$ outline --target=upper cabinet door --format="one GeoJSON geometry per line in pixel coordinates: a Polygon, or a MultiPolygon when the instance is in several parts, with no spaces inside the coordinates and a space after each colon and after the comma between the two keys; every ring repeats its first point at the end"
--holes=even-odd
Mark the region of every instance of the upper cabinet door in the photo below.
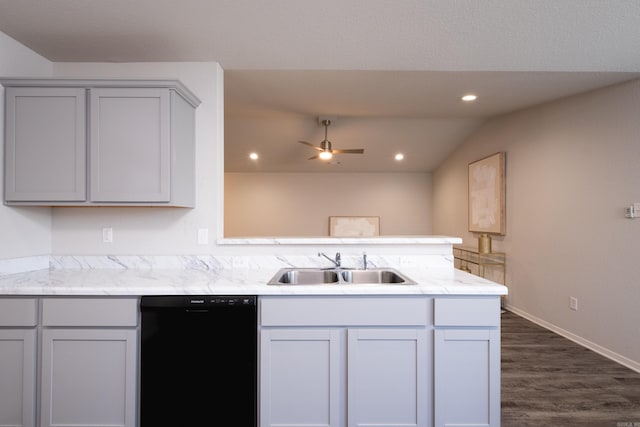
{"type": "Polygon", "coordinates": [[[171,198],[170,173],[170,131],[170,89],[154,88],[100,88],[90,90],[90,192],[90,199],[95,202],[169,202],[171,198]]]}
{"type": "Polygon", "coordinates": [[[86,165],[86,94],[86,90],[82,88],[40,88],[10,87],[6,90],[6,119],[5,200],[10,201],[82,201],[86,199],[85,177],[86,165]]]}

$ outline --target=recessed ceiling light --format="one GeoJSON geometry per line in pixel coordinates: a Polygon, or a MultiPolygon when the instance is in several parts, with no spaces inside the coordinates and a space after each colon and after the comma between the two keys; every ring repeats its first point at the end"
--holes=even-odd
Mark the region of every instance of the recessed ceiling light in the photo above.
{"type": "Polygon", "coordinates": [[[404,155],[401,153],[397,153],[395,156],[395,160],[400,161],[404,159],[404,155]]]}
{"type": "Polygon", "coordinates": [[[257,153],[253,152],[249,154],[249,158],[252,160],[257,160],[259,157],[257,153]]]}
{"type": "Polygon", "coordinates": [[[477,96],[473,94],[468,94],[461,97],[462,101],[468,102],[475,101],[477,98],[477,96]]]}

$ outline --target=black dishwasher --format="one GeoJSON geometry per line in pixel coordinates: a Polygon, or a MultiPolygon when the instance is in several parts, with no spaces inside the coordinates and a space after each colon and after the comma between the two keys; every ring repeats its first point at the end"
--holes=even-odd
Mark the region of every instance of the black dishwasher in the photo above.
{"type": "Polygon", "coordinates": [[[141,332],[140,427],[219,426],[257,427],[257,296],[142,296],[141,301],[141,332]]]}

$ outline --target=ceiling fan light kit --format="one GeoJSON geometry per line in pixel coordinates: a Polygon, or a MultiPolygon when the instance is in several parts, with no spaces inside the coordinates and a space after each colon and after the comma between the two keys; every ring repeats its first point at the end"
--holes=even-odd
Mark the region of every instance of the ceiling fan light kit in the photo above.
{"type": "Polygon", "coordinates": [[[308,160],[320,159],[323,160],[328,160],[332,159],[334,154],[363,154],[365,149],[333,149],[332,146],[331,141],[328,140],[328,128],[331,124],[331,120],[327,118],[323,118],[319,117],[318,119],[319,123],[325,127],[325,137],[323,141],[317,146],[313,144],[306,141],[297,141],[300,143],[307,145],[320,152],[320,153],[315,156],[310,157],[308,160]]]}
{"type": "Polygon", "coordinates": [[[317,157],[323,160],[328,160],[332,159],[333,155],[331,152],[332,151],[323,151],[319,153],[317,157]]]}

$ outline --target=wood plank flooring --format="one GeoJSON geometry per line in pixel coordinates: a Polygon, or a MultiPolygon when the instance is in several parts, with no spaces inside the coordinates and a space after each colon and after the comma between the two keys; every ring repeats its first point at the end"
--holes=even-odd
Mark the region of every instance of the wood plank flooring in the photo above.
{"type": "Polygon", "coordinates": [[[640,426],[640,374],[508,311],[502,314],[501,349],[502,353],[501,406],[502,427],[636,427],[640,426]]]}

